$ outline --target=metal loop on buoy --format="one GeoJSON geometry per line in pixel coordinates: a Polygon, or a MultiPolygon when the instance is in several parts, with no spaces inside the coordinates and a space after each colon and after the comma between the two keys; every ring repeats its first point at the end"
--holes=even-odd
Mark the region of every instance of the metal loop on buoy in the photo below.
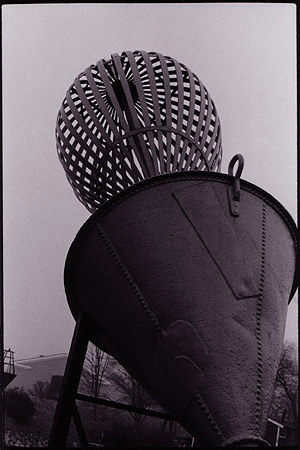
{"type": "Polygon", "coordinates": [[[236,154],[231,160],[228,167],[228,173],[230,176],[234,176],[234,199],[238,201],[240,200],[240,178],[244,165],[244,159],[242,155],[240,154],[236,154]],[[237,160],[238,162],[238,166],[235,175],[233,175],[233,169],[237,160]]]}
{"type": "Polygon", "coordinates": [[[241,198],[240,189],[240,177],[243,169],[244,163],[244,157],[240,154],[236,154],[231,160],[228,167],[228,174],[234,177],[234,185],[228,187],[228,192],[231,214],[234,216],[239,216],[240,212],[240,196],[241,198]],[[238,165],[235,175],[233,173],[233,169],[236,163],[237,161],[238,165]]]}

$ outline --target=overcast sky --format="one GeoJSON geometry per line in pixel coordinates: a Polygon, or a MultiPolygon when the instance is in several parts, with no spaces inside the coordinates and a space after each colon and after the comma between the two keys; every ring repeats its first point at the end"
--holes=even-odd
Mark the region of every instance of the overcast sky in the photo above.
{"type": "MultiPolygon", "coordinates": [[[[74,326],[74,322],[66,301],[63,284],[63,271],[65,259],[70,245],[80,227],[90,215],[75,197],[57,158],[54,133],[56,116],[67,89],[80,72],[101,58],[109,58],[112,53],[138,49],[158,52],[175,58],[196,73],[208,90],[216,105],[221,121],[223,141],[223,155],[222,172],[227,173],[228,162],[237,153],[242,153],[246,159],[242,177],[268,191],[296,218],[296,44],[295,31],[296,5],[281,3],[227,3],[56,4],[43,4],[7,5],[3,7],[3,116],[4,126],[3,149],[4,181],[4,275],[5,345],[13,350],[17,359],[68,352],[74,326]]],[[[286,338],[297,340],[297,296],[289,307],[286,338]]]]}

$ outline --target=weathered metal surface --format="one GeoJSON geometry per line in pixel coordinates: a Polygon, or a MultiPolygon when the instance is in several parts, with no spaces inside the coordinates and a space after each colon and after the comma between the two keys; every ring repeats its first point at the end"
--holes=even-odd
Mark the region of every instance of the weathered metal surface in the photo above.
{"type": "Polygon", "coordinates": [[[220,171],[222,152],[220,121],[214,104],[205,87],[196,75],[187,67],[173,58],[153,52],[137,51],[126,51],[121,55],[113,54],[110,60],[102,59],[90,66],[78,76],[68,90],[58,114],[56,128],[56,139],[58,155],[75,194],[88,210],[93,212],[109,198],[131,185],[144,179],[166,173],[191,170],[220,171]]]}
{"type": "Polygon", "coordinates": [[[152,178],[131,187],[103,205],[84,225],[71,246],[65,266],[65,284],[68,301],[74,317],[83,309],[89,319],[93,342],[114,356],[149,392],[168,412],[205,445],[264,445],[263,438],[283,339],[288,301],[294,293],[296,227],[291,217],[275,199],[257,187],[244,181],[240,182],[239,216],[232,214],[227,188],[233,184],[233,178],[227,175],[205,172],[184,172],[152,178]]]}

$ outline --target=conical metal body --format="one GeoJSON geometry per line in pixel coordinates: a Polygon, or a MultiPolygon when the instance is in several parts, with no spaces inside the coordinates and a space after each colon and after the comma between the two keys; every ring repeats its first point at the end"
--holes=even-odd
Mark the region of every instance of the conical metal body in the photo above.
{"type": "Polygon", "coordinates": [[[262,445],[283,340],[288,302],[295,290],[296,227],[288,213],[273,197],[250,183],[242,181],[238,210],[234,209],[232,177],[222,174],[203,172],[186,172],[160,176],[136,184],[107,202],[85,223],[72,244],[65,266],[65,284],[68,301],[74,318],[83,308],[92,324],[92,339],[95,344],[114,356],[135,377],[164,408],[205,446],[262,445]]]}

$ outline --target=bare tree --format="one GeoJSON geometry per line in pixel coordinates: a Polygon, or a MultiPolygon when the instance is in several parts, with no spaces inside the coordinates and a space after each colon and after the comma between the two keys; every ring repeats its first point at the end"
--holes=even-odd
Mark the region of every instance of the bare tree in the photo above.
{"type": "Polygon", "coordinates": [[[298,423],[299,412],[298,409],[298,371],[297,350],[294,344],[290,343],[286,343],[283,350],[279,367],[277,374],[276,381],[277,383],[283,390],[287,399],[288,406],[291,412],[292,418],[294,421],[294,423],[298,423]]]}
{"type": "MultiPolygon", "coordinates": [[[[109,366],[110,361],[111,357],[106,353],[100,349],[90,342],[88,346],[87,352],[85,357],[84,366],[82,372],[80,385],[88,394],[95,398],[99,398],[100,394],[100,389],[104,383],[105,375],[109,366]]],[[[94,419],[96,420],[97,410],[97,406],[95,403],[93,406],[94,415],[94,419]]],[[[106,394],[101,394],[104,396],[106,394]]]]}
{"type": "Polygon", "coordinates": [[[88,348],[85,359],[84,366],[82,372],[81,384],[87,391],[91,396],[98,398],[99,396],[101,385],[103,385],[104,376],[108,368],[110,360],[110,356],[90,342],[88,348]]]}
{"type": "MultiPolygon", "coordinates": [[[[146,409],[152,406],[157,404],[153,398],[144,389],[137,380],[130,375],[121,365],[114,361],[111,367],[109,378],[112,384],[112,388],[116,389],[121,395],[120,400],[137,407],[144,408],[146,409]]],[[[134,421],[137,429],[141,425],[145,418],[143,414],[128,411],[134,421]]]]}
{"type": "Polygon", "coordinates": [[[41,398],[48,398],[49,396],[50,383],[46,381],[36,381],[33,385],[32,389],[29,389],[29,394],[41,398]]]}
{"type": "Polygon", "coordinates": [[[271,409],[271,415],[276,418],[282,421],[287,418],[297,426],[299,421],[298,398],[298,371],[297,348],[293,343],[287,342],[284,345],[279,366],[277,373],[274,394],[271,409]]]}

